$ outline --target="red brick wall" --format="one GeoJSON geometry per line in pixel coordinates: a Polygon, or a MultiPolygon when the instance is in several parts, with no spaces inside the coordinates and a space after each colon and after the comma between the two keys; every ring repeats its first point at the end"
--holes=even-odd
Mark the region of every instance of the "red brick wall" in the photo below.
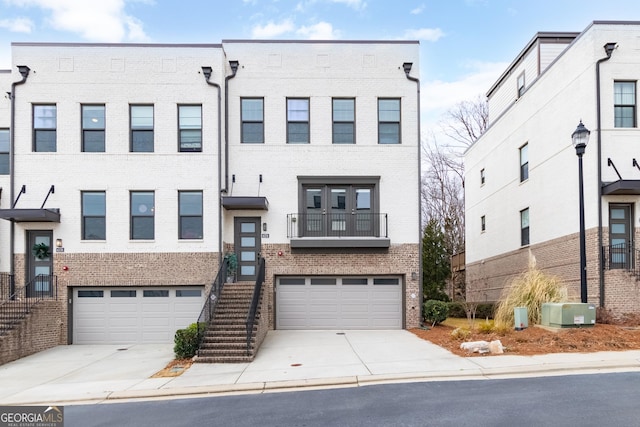
{"type": "Polygon", "coordinates": [[[43,301],[34,307],[30,314],[25,318],[19,326],[6,335],[0,338],[0,365],[7,363],[56,346],[65,343],[67,332],[61,320],[61,316],[63,301],[43,301]]]}

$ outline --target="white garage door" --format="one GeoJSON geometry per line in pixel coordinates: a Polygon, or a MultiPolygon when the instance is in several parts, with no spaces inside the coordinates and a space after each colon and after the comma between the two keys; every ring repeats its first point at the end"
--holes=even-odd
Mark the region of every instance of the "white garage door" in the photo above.
{"type": "Polygon", "coordinates": [[[175,331],[196,322],[204,303],[204,289],[200,287],[182,287],[177,288],[76,288],[73,292],[73,344],[118,344],[141,343],[171,343],[174,339],[175,331]]]}
{"type": "Polygon", "coordinates": [[[366,278],[348,277],[318,277],[296,278],[283,277],[277,279],[276,292],[276,329],[402,329],[402,290],[401,279],[397,277],[370,277],[366,278]]]}

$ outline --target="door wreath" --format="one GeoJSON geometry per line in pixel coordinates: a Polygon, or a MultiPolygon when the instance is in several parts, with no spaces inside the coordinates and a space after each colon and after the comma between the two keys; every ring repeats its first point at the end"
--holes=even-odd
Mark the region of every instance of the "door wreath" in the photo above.
{"type": "Polygon", "coordinates": [[[32,248],[32,252],[35,257],[40,260],[47,258],[50,256],[50,249],[48,245],[44,243],[38,243],[40,244],[35,244],[32,248]]]}

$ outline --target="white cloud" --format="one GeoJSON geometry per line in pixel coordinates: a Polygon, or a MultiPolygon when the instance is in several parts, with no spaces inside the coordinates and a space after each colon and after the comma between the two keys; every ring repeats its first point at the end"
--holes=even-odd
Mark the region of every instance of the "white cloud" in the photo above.
{"type": "Polygon", "coordinates": [[[468,65],[472,70],[470,73],[464,76],[459,80],[450,82],[438,80],[424,82],[421,89],[423,97],[422,102],[423,111],[426,113],[437,111],[445,111],[461,101],[470,100],[474,99],[477,95],[484,95],[509,64],[503,62],[493,63],[489,63],[475,62],[468,65]]]}
{"type": "Polygon", "coordinates": [[[12,32],[27,33],[31,33],[33,27],[33,23],[30,19],[26,18],[16,18],[12,19],[0,19],[0,27],[12,32]]]}
{"type": "Polygon", "coordinates": [[[98,2],[91,1],[65,0],[4,0],[9,4],[22,7],[36,7],[50,13],[46,21],[56,30],[73,32],[78,34],[86,40],[101,42],[144,41],[148,39],[144,32],[141,22],[135,18],[127,15],[124,11],[126,0],[102,0],[98,2]]]}
{"type": "Polygon", "coordinates": [[[364,0],[330,0],[331,2],[336,3],[344,4],[356,10],[363,10],[366,8],[367,4],[364,0]]]}
{"type": "Polygon", "coordinates": [[[420,29],[410,29],[405,31],[404,36],[405,39],[415,39],[429,41],[436,41],[445,35],[443,31],[439,28],[422,28],[420,29]]]}
{"type": "Polygon", "coordinates": [[[252,38],[272,38],[280,36],[283,34],[294,31],[295,29],[293,22],[288,19],[278,23],[274,23],[273,21],[269,21],[265,26],[258,25],[254,26],[252,30],[252,38]]]}
{"type": "Polygon", "coordinates": [[[325,22],[320,22],[316,24],[311,26],[303,26],[296,31],[296,33],[308,39],[315,40],[332,40],[340,38],[340,31],[334,30],[332,24],[325,22]]]}
{"type": "Polygon", "coordinates": [[[416,15],[421,14],[424,10],[426,5],[422,4],[421,5],[417,7],[410,11],[411,14],[416,15]]]}
{"type": "Polygon", "coordinates": [[[502,62],[495,63],[472,62],[466,65],[472,71],[457,81],[447,81],[437,80],[422,82],[421,87],[421,119],[423,135],[432,132],[437,140],[447,138],[441,132],[439,124],[445,112],[461,102],[474,100],[478,96],[484,96],[489,89],[509,64],[502,62]]]}

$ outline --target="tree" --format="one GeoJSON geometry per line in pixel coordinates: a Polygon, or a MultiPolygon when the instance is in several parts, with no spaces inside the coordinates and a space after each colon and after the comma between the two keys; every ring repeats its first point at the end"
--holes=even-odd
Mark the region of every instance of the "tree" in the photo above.
{"type": "Polygon", "coordinates": [[[449,299],[444,291],[446,285],[446,281],[450,274],[450,260],[449,255],[445,246],[445,236],[437,220],[432,218],[428,222],[424,229],[422,241],[423,291],[424,300],[433,300],[448,301],[449,299]]]}
{"type": "Polygon", "coordinates": [[[466,148],[475,142],[484,132],[487,128],[488,122],[488,105],[484,96],[478,96],[473,100],[463,101],[455,105],[444,114],[444,119],[440,121],[440,126],[444,134],[461,145],[456,148],[466,148]]]}
{"type": "MultiPolygon", "coordinates": [[[[421,190],[423,215],[426,225],[435,220],[444,236],[444,245],[448,256],[464,252],[465,245],[464,238],[465,229],[464,220],[464,166],[461,159],[462,151],[474,143],[486,130],[488,122],[488,109],[486,100],[480,96],[473,100],[460,102],[446,112],[440,123],[441,130],[453,143],[438,144],[434,136],[423,149],[424,171],[421,190]]],[[[446,276],[451,284],[449,295],[454,299],[465,298],[465,283],[464,270],[446,276]]]]}

